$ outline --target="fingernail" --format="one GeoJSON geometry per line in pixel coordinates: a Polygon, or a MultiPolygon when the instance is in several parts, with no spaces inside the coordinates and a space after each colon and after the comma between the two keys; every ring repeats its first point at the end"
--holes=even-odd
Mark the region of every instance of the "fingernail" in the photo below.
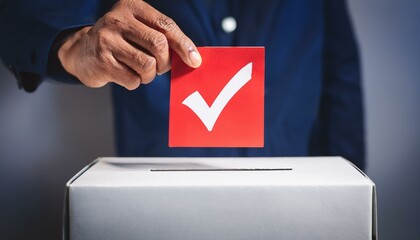
{"type": "Polygon", "coordinates": [[[196,68],[200,66],[202,62],[202,59],[200,55],[196,50],[191,48],[189,51],[189,58],[191,62],[192,66],[192,67],[196,68]]]}

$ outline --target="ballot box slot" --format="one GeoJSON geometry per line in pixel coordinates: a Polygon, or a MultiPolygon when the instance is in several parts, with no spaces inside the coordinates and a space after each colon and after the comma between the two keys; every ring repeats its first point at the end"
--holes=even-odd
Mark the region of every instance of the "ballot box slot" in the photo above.
{"type": "Polygon", "coordinates": [[[209,169],[150,169],[151,172],[190,172],[203,171],[208,172],[227,171],[289,171],[294,170],[291,168],[213,168],[209,169]]]}

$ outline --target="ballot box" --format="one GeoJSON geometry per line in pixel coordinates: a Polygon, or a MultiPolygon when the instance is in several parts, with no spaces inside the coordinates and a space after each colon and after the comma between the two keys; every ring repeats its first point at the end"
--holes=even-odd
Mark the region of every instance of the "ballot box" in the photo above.
{"type": "Polygon", "coordinates": [[[361,171],[347,160],[339,157],[320,157],[278,158],[100,158],[83,169],[68,182],[66,189],[63,228],[63,239],[68,240],[231,240],[273,240],[277,239],[298,240],[306,239],[315,240],[366,240],[377,239],[376,208],[376,195],[374,183],[361,171]]]}

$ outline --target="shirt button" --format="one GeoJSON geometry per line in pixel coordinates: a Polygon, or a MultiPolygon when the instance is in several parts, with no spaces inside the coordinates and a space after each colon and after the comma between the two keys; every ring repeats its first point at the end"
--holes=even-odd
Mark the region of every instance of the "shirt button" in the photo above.
{"type": "Polygon", "coordinates": [[[236,20],[232,17],[228,16],[230,17],[225,17],[222,21],[221,26],[223,30],[227,33],[231,33],[231,32],[235,31],[235,30],[237,26],[236,20]]]}

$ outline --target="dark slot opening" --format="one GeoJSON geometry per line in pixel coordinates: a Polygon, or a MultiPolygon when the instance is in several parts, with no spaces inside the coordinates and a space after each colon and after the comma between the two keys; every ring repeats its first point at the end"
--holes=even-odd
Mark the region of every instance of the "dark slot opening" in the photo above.
{"type": "Polygon", "coordinates": [[[293,169],[291,168],[230,168],[222,169],[224,168],[216,169],[212,169],[214,168],[210,169],[150,169],[150,171],[155,172],[184,172],[203,171],[290,171],[293,169]]]}

